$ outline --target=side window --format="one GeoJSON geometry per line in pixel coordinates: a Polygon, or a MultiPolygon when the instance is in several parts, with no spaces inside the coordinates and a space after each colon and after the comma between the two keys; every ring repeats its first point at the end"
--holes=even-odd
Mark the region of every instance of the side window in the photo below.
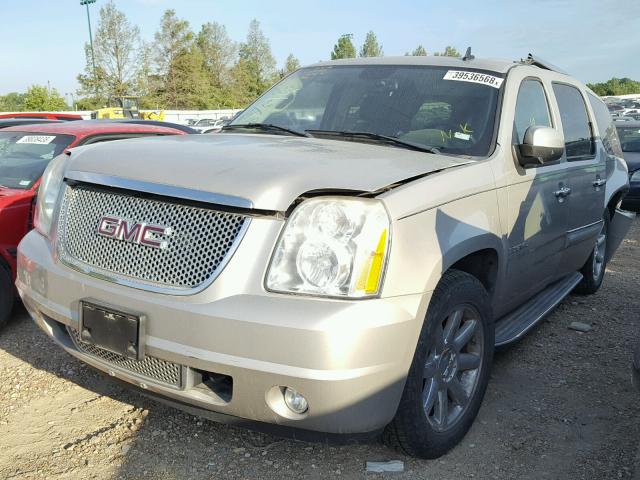
{"type": "Polygon", "coordinates": [[[618,135],[610,113],[605,103],[595,96],[589,93],[588,98],[594,113],[600,136],[606,151],[611,155],[622,157],[623,155],[618,135]]]}
{"type": "Polygon", "coordinates": [[[594,144],[590,125],[585,103],[581,93],[578,89],[570,85],[554,83],[553,88],[560,113],[565,141],[565,148],[568,161],[572,161],[581,160],[592,157],[594,153],[594,144]]]}
{"type": "Polygon", "coordinates": [[[515,143],[522,144],[526,130],[531,126],[551,126],[549,109],[544,89],[540,81],[531,79],[527,79],[522,82],[519,90],[516,104],[514,126],[514,135],[515,143]]]}

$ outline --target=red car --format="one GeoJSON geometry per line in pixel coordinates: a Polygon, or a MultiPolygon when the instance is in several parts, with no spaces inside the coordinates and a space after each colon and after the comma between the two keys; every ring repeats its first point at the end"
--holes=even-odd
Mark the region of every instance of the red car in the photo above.
{"type": "Polygon", "coordinates": [[[59,113],[45,112],[18,112],[14,113],[10,113],[0,114],[0,118],[20,118],[39,119],[62,120],[66,121],[77,120],[82,120],[82,116],[78,114],[59,113]]]}
{"type": "Polygon", "coordinates": [[[100,121],[75,121],[59,123],[39,124],[10,127],[0,130],[0,327],[7,321],[14,302],[15,294],[13,285],[16,273],[16,255],[18,243],[32,227],[33,207],[41,177],[50,160],[68,149],[78,146],[107,141],[154,135],[177,135],[186,134],[182,129],[154,124],[120,123],[100,121]]]}

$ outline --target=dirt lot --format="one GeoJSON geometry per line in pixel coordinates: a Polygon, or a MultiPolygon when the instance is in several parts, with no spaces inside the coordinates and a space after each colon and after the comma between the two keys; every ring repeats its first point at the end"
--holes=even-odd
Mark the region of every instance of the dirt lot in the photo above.
{"type": "Polygon", "coordinates": [[[404,474],[385,474],[394,478],[455,479],[467,478],[490,479],[593,479],[640,478],[640,393],[632,389],[630,379],[631,351],[640,340],[640,220],[609,267],[603,290],[593,297],[569,296],[547,320],[521,343],[497,354],[492,379],[479,419],[461,445],[439,461],[415,461],[378,444],[350,446],[331,446],[294,442],[209,422],[168,408],[128,391],[87,368],[54,346],[28,319],[26,313],[20,308],[0,338],[0,478],[164,478],[378,478],[382,475],[365,473],[365,461],[398,459],[405,462],[404,474]],[[566,328],[575,320],[592,324],[593,330],[584,334],[566,328]]]}

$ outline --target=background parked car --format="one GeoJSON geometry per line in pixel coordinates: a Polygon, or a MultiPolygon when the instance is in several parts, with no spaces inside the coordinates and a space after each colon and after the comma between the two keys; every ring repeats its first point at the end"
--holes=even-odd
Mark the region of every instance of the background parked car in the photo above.
{"type": "Polygon", "coordinates": [[[61,113],[45,112],[18,112],[16,113],[10,113],[0,114],[0,118],[18,118],[41,119],[60,120],[65,121],[82,120],[82,116],[78,114],[61,113]]]}
{"type": "Polygon", "coordinates": [[[202,133],[205,130],[210,129],[216,126],[216,122],[220,122],[218,120],[214,119],[199,119],[195,124],[191,125],[190,126],[198,131],[202,133]]]}
{"type": "Polygon", "coordinates": [[[628,210],[640,212],[640,121],[628,121],[626,122],[616,122],[616,127],[624,156],[628,168],[630,180],[630,189],[623,201],[622,207],[628,210]]]}
{"type": "Polygon", "coordinates": [[[231,122],[231,119],[226,118],[228,119],[223,119],[217,120],[214,126],[210,128],[202,130],[201,133],[206,134],[214,133],[218,133],[226,126],[231,122]]]}
{"type": "Polygon", "coordinates": [[[16,273],[16,259],[17,245],[22,238],[32,227],[33,206],[41,176],[50,160],[71,147],[112,140],[154,135],[173,135],[186,133],[179,129],[150,124],[92,121],[62,122],[53,120],[48,123],[42,124],[13,126],[0,130],[0,327],[7,321],[13,305],[15,294],[13,286],[16,273]]]}
{"type": "Polygon", "coordinates": [[[39,124],[62,123],[62,120],[50,120],[22,118],[0,118],[0,129],[16,126],[26,125],[39,124]]]}

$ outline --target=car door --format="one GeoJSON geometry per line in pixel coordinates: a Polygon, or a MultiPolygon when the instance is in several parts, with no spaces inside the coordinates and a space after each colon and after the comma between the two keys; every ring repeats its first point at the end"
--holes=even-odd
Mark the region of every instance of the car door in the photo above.
{"type": "Polygon", "coordinates": [[[519,164],[515,146],[522,143],[526,130],[531,126],[544,126],[555,127],[549,106],[547,90],[539,78],[529,77],[521,82],[516,103],[513,130],[513,160],[517,172],[508,185],[508,210],[510,229],[506,239],[508,246],[507,279],[509,294],[506,301],[512,305],[518,305],[542,289],[557,277],[558,264],[565,244],[568,209],[564,197],[558,194],[567,186],[566,165],[564,160],[523,168],[519,164]]]}
{"type": "Polygon", "coordinates": [[[568,218],[567,247],[561,263],[561,273],[567,273],[580,269],[584,264],[594,247],[594,243],[602,227],[602,221],[605,205],[606,159],[607,154],[602,145],[597,144],[594,137],[593,123],[590,119],[584,95],[578,87],[567,83],[553,82],[552,87],[559,114],[565,141],[565,154],[567,173],[567,185],[570,190],[566,203],[569,211],[568,218]]]}

